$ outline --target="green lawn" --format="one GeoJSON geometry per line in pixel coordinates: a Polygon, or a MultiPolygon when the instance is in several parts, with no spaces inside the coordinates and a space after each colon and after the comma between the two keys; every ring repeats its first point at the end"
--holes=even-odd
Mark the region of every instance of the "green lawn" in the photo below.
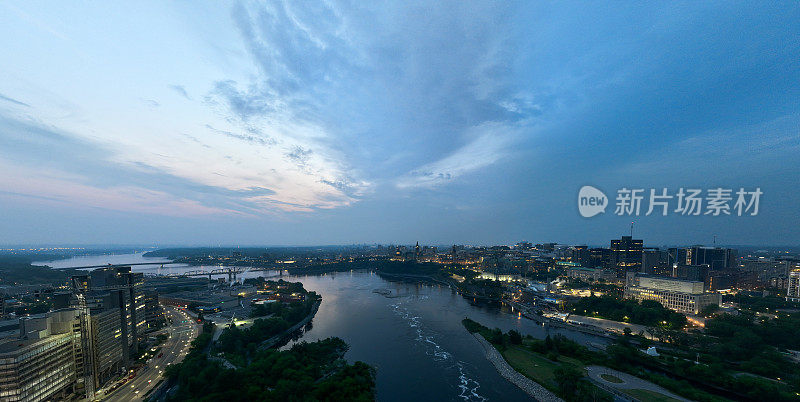
{"type": "Polygon", "coordinates": [[[554,371],[559,367],[563,365],[573,365],[583,372],[583,365],[579,360],[572,358],[563,356],[559,356],[559,363],[554,362],[539,354],[529,351],[522,347],[511,345],[502,354],[506,361],[517,371],[550,389],[555,389],[556,385],[554,371]]]}
{"type": "Polygon", "coordinates": [[[542,356],[523,349],[516,346],[510,346],[503,354],[504,358],[515,370],[541,384],[549,388],[553,388],[556,386],[555,381],[554,370],[558,368],[558,364],[542,356]]]}
{"type": "Polygon", "coordinates": [[[679,400],[670,397],[662,394],[647,390],[639,389],[620,389],[620,391],[630,395],[639,400],[643,402],[679,402],[679,400]]]}
{"type": "Polygon", "coordinates": [[[615,376],[608,374],[601,374],[600,377],[607,381],[614,383],[621,383],[624,381],[619,378],[615,376]]]}

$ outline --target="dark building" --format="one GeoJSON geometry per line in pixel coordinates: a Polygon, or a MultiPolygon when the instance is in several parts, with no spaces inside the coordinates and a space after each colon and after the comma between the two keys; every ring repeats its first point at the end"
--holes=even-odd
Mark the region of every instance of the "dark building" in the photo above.
{"type": "Polygon", "coordinates": [[[736,287],[739,274],[728,270],[722,271],[718,270],[708,271],[705,280],[706,288],[710,291],[717,291],[736,287]]]}
{"type": "Polygon", "coordinates": [[[610,258],[612,267],[616,272],[618,277],[625,277],[626,272],[640,272],[642,266],[643,240],[634,239],[630,236],[623,236],[618,240],[611,240],[610,249],[610,258]]]}
{"type": "Polygon", "coordinates": [[[145,321],[147,331],[151,331],[162,327],[166,322],[164,314],[158,300],[158,292],[153,290],[147,290],[143,292],[143,298],[145,321]]]}
{"type": "Polygon", "coordinates": [[[575,262],[583,265],[582,261],[588,261],[589,254],[588,247],[583,245],[577,246],[571,246],[569,249],[569,253],[568,257],[571,262],[575,262]]]}
{"type": "Polygon", "coordinates": [[[537,257],[529,261],[529,265],[531,272],[536,273],[540,273],[549,272],[551,268],[555,267],[555,262],[552,258],[548,257],[537,257]]]}
{"type": "Polygon", "coordinates": [[[584,260],[578,261],[582,266],[590,268],[611,268],[611,250],[607,248],[592,248],[588,250],[588,256],[584,260]]]}
{"type": "Polygon", "coordinates": [[[515,248],[521,250],[529,250],[533,249],[533,244],[529,242],[524,241],[522,242],[517,243],[515,248]]]}
{"type": "Polygon", "coordinates": [[[672,268],[668,263],[668,252],[665,250],[661,250],[657,248],[644,248],[642,255],[642,273],[650,275],[663,276],[672,276],[672,268]]]}
{"type": "Polygon", "coordinates": [[[668,250],[669,258],[669,265],[706,265],[713,270],[733,270],[737,268],[737,251],[733,249],[696,246],[682,248],[671,248],[668,250]]]}
{"type": "Polygon", "coordinates": [[[537,244],[535,245],[535,249],[542,252],[549,253],[553,252],[555,248],[556,244],[557,243],[545,243],[541,244],[537,244]]]}
{"type": "Polygon", "coordinates": [[[708,274],[710,269],[705,265],[680,265],[673,268],[673,274],[672,276],[679,279],[706,283],[708,274]]]}
{"type": "Polygon", "coordinates": [[[688,252],[689,248],[668,248],[668,265],[671,267],[675,267],[679,265],[692,265],[690,259],[687,258],[687,254],[691,254],[688,252]]]}

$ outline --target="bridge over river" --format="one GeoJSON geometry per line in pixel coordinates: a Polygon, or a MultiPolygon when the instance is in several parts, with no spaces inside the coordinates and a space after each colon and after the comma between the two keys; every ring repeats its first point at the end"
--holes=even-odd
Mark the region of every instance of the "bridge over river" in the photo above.
{"type": "MultiPolygon", "coordinates": [[[[228,275],[229,281],[235,281],[238,275],[246,272],[269,271],[277,270],[283,272],[279,267],[251,267],[229,266],[219,266],[218,268],[189,270],[181,272],[167,273],[147,274],[148,277],[169,278],[208,276],[210,281],[213,276],[228,275]]],[[[65,267],[53,268],[58,270],[79,269],[77,270],[86,269],[112,267],[125,267],[155,265],[175,265],[177,264],[186,265],[186,262],[138,262],[140,263],[120,264],[109,264],[65,267]]]]}

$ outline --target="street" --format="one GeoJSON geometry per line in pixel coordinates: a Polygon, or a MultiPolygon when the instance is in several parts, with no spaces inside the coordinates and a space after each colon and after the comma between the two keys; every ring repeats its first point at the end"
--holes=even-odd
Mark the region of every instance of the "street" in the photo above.
{"type": "Polygon", "coordinates": [[[108,395],[98,395],[96,400],[121,401],[141,400],[161,379],[164,369],[168,364],[180,362],[188,352],[191,342],[200,332],[201,328],[196,324],[195,320],[183,311],[174,307],[164,306],[164,313],[172,320],[172,324],[166,328],[170,336],[162,345],[159,353],[163,353],[163,357],[155,357],[149,360],[146,365],[138,370],[136,377],[132,379],[108,395]]]}

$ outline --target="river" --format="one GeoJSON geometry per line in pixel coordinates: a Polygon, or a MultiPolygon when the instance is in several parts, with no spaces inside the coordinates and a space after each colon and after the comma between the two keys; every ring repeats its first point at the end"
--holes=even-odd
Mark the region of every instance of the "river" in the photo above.
{"type": "MultiPolygon", "coordinates": [[[[377,368],[377,400],[382,401],[434,400],[439,401],[502,401],[531,400],[523,392],[500,376],[486,358],[479,344],[462,326],[461,319],[468,317],[489,327],[499,327],[505,331],[514,329],[543,339],[546,330],[536,322],[520,317],[506,307],[490,306],[471,303],[445,286],[385,280],[373,272],[357,271],[308,276],[283,276],[286,280],[303,282],[305,288],[323,295],[323,301],[310,327],[298,341],[312,341],[336,336],[343,339],[351,346],[345,357],[351,362],[361,360],[377,368]],[[390,296],[373,292],[378,289],[390,290],[390,296]]],[[[83,256],[66,260],[36,263],[59,267],[155,261],[138,254],[83,256]]],[[[552,333],[561,333],[582,343],[595,342],[606,343],[604,339],[568,330],[551,330],[552,333]]],[[[152,273],[162,268],[157,266],[135,266],[134,271],[152,273]]],[[[164,269],[173,272],[199,268],[178,266],[164,269]]],[[[248,272],[245,276],[273,275],[269,272],[248,272]]]]}

